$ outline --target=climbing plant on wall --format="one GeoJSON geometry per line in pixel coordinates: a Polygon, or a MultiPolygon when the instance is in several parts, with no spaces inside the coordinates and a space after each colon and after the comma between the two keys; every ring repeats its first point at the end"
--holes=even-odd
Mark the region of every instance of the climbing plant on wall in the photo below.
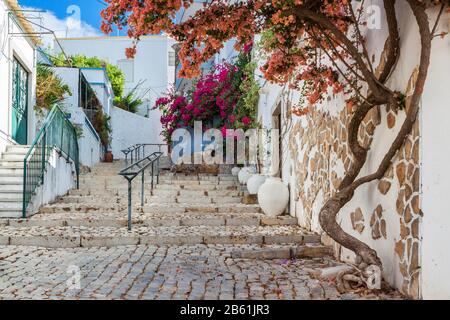
{"type": "MultiPolygon", "coordinates": [[[[336,0],[286,0],[211,1],[184,22],[176,24],[173,18],[181,7],[189,7],[194,2],[189,0],[172,1],[150,0],[144,2],[133,0],[105,0],[109,5],[102,13],[104,19],[103,32],[110,33],[113,25],[127,26],[129,35],[137,40],[144,35],[165,32],[181,43],[179,57],[183,64],[179,76],[192,77],[199,76],[201,65],[220,51],[227,40],[236,39],[236,48],[241,49],[257,34],[268,32],[263,45],[267,59],[261,70],[268,81],[281,84],[289,84],[291,88],[301,89],[305,97],[305,104],[299,105],[294,113],[302,115],[319,103],[324,102],[329,95],[343,94],[352,113],[346,136],[353,160],[335,194],[326,201],[319,214],[321,228],[338,243],[355,252],[362,271],[375,267],[382,268],[382,263],[376,251],[360,240],[345,232],[336,220],[338,213],[351,199],[360,186],[383,177],[391,165],[394,157],[411,131],[416,120],[430,64],[431,44],[433,39],[438,39],[437,23],[450,4],[449,0],[405,0],[416,22],[420,48],[417,53],[408,52],[407,54],[417,54],[419,62],[414,91],[409,100],[409,108],[404,108],[404,94],[389,86],[388,81],[397,64],[401,52],[398,17],[402,12],[397,12],[396,0],[383,0],[381,6],[384,13],[387,37],[381,62],[377,65],[369,54],[363,30],[367,24],[360,1],[336,0]],[[361,176],[360,172],[366,163],[369,146],[362,145],[358,139],[358,132],[365,117],[373,108],[385,105],[405,113],[404,121],[382,159],[371,173],[361,176]],[[432,20],[427,11],[431,6],[439,6],[437,19],[432,20]]],[[[131,57],[136,53],[136,45],[125,52],[131,57]]],[[[364,271],[357,275],[364,278],[364,271]]],[[[358,277],[350,277],[351,282],[358,277]]]]}
{"type": "Polygon", "coordinates": [[[64,83],[60,77],[58,77],[50,67],[43,65],[39,64],[37,65],[36,82],[36,98],[35,109],[38,113],[42,113],[44,109],[45,110],[50,110],[56,104],[61,102],[68,96],[72,95],[71,91],[67,84],[64,83]]]}
{"type": "Polygon", "coordinates": [[[111,82],[112,88],[116,99],[120,99],[123,95],[124,91],[125,80],[125,76],[120,68],[105,61],[97,57],[88,57],[84,55],[73,55],[68,57],[68,61],[62,53],[58,55],[50,57],[55,66],[60,67],[66,67],[71,66],[79,68],[105,68],[109,79],[111,82]]]}
{"type": "Polygon", "coordinates": [[[204,129],[213,128],[220,129],[225,136],[227,129],[248,129],[256,126],[256,111],[259,95],[259,85],[254,79],[253,75],[256,65],[252,60],[249,49],[238,55],[234,63],[223,63],[215,66],[209,73],[198,78],[191,90],[184,95],[172,93],[156,101],[155,108],[159,108],[162,112],[161,122],[163,126],[163,135],[168,142],[175,129],[183,127],[193,127],[195,121],[203,121],[204,129]]]}

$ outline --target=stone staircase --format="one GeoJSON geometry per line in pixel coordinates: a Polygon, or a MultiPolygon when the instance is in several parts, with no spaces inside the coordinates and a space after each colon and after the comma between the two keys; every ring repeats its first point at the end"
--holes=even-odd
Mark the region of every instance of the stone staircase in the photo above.
{"type": "Polygon", "coordinates": [[[22,216],[22,204],[23,182],[23,164],[24,158],[29,149],[29,146],[13,145],[8,145],[6,151],[1,155],[0,162],[0,218],[18,218],[22,216]]]}
{"type": "Polygon", "coordinates": [[[0,219],[0,245],[20,245],[50,247],[108,247],[128,245],[232,245],[236,246],[235,257],[250,258],[292,258],[319,257],[330,254],[330,249],[321,245],[319,236],[305,231],[298,226],[296,219],[289,216],[269,218],[262,214],[258,205],[248,205],[241,203],[246,189],[229,173],[215,175],[205,174],[177,174],[167,171],[161,172],[160,183],[151,191],[149,179],[145,188],[145,205],[140,207],[140,180],[138,176],[133,183],[133,228],[130,233],[127,229],[127,184],[125,179],[117,175],[124,163],[116,162],[112,164],[99,164],[88,174],[81,176],[80,190],[71,190],[67,196],[60,198],[56,203],[42,207],[40,213],[28,219],[0,219]]]}

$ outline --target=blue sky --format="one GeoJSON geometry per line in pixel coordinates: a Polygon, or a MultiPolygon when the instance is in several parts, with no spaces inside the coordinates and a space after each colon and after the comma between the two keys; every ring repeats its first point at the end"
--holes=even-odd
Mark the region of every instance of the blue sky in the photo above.
{"type": "Polygon", "coordinates": [[[67,18],[72,15],[66,11],[70,6],[75,5],[80,8],[80,15],[82,21],[98,30],[100,26],[101,22],[100,12],[105,6],[101,4],[102,0],[96,1],[98,0],[19,0],[20,5],[27,7],[39,8],[41,9],[48,10],[54,13],[56,17],[62,20],[67,18]]]}

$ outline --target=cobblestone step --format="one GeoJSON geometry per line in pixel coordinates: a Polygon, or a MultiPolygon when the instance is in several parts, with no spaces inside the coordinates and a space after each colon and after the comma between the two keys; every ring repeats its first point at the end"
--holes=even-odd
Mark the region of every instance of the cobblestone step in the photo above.
{"type": "Polygon", "coordinates": [[[320,244],[320,237],[297,226],[297,219],[287,216],[269,218],[262,214],[259,205],[248,205],[241,203],[245,192],[245,186],[241,186],[231,174],[211,175],[189,175],[166,173],[161,175],[159,182],[152,191],[149,180],[145,186],[145,205],[140,207],[140,182],[137,178],[133,183],[132,232],[127,231],[127,185],[124,179],[110,172],[114,170],[120,170],[120,166],[113,164],[112,166],[100,165],[82,177],[80,190],[71,190],[68,195],[60,198],[58,202],[41,208],[40,213],[32,218],[1,220],[0,235],[0,244],[9,245],[41,246],[50,248],[91,247],[108,247],[134,245],[237,245],[258,245],[261,249],[253,252],[238,251],[242,257],[264,259],[280,257],[288,258],[304,256],[322,256],[328,253],[320,244]],[[278,245],[280,249],[273,252],[267,246],[278,245]],[[292,248],[305,247],[300,253],[292,248]]]}
{"type": "MultiPolygon", "coordinates": [[[[23,216],[22,209],[13,210],[11,209],[0,209],[0,218],[20,218],[23,216]]],[[[1,223],[0,225],[1,227],[1,223]]]]}
{"type": "Polygon", "coordinates": [[[257,248],[247,249],[237,248],[231,252],[231,257],[235,259],[261,259],[265,260],[280,259],[314,259],[321,258],[333,255],[333,251],[331,247],[325,246],[318,244],[307,244],[300,246],[284,246],[282,247],[278,246],[272,247],[270,246],[257,248]]]}
{"type": "Polygon", "coordinates": [[[0,183],[3,185],[8,185],[12,184],[15,185],[22,184],[23,182],[23,177],[21,176],[6,176],[1,178],[1,182],[0,183]]]}
{"type": "Polygon", "coordinates": [[[11,211],[22,210],[22,202],[4,202],[0,201],[0,212],[3,211],[11,211]]]}
{"type": "Polygon", "coordinates": [[[208,186],[202,185],[175,185],[159,184],[155,186],[155,189],[170,190],[200,190],[204,191],[219,190],[241,190],[241,191],[245,190],[245,187],[238,185],[229,186],[219,185],[212,185],[208,186]]]}
{"type": "Polygon", "coordinates": [[[10,192],[8,193],[4,192],[0,192],[0,202],[21,202],[23,197],[23,194],[20,192],[10,192]]]}
{"type": "Polygon", "coordinates": [[[203,195],[199,195],[197,196],[181,196],[173,197],[165,196],[167,197],[160,196],[156,196],[148,197],[146,202],[149,203],[157,203],[155,204],[162,203],[160,204],[167,203],[190,204],[225,204],[223,203],[237,204],[242,202],[242,197],[222,196],[211,197],[203,195]]]}
{"type": "Polygon", "coordinates": [[[12,153],[8,152],[8,153],[3,154],[2,159],[6,161],[23,161],[26,153],[27,152],[23,153],[15,153],[17,152],[12,153]]]}
{"type": "MultiPolygon", "coordinates": [[[[238,196],[219,195],[213,196],[208,196],[203,193],[184,195],[177,195],[169,194],[154,196],[146,194],[144,197],[144,204],[167,204],[171,203],[186,204],[217,204],[232,203],[237,204],[242,202],[242,197],[238,196]]],[[[104,203],[118,203],[127,204],[128,199],[128,195],[126,194],[121,196],[115,195],[111,196],[99,195],[71,195],[59,198],[56,202],[68,204],[73,203],[93,204],[104,203]]],[[[132,198],[134,203],[141,201],[140,189],[138,192],[132,193],[132,198]]],[[[3,196],[0,192],[0,198],[3,196]]]]}
{"type": "Polygon", "coordinates": [[[0,159],[0,167],[22,167],[23,169],[23,165],[24,157],[22,159],[12,160],[8,160],[0,159]]]}
{"type": "Polygon", "coordinates": [[[229,175],[222,175],[218,176],[210,175],[173,175],[163,174],[161,175],[160,176],[160,181],[215,181],[213,182],[221,181],[233,181],[237,183],[238,179],[236,177],[229,175]]]}
{"type": "Polygon", "coordinates": [[[245,191],[235,190],[200,190],[178,189],[173,190],[169,189],[155,189],[152,191],[152,195],[157,196],[174,196],[172,197],[179,196],[195,196],[193,197],[202,196],[207,196],[218,197],[222,196],[227,197],[242,197],[245,191]]]}
{"type": "MultiPolygon", "coordinates": [[[[199,213],[165,214],[133,214],[133,225],[137,227],[138,225],[155,227],[162,226],[166,227],[173,226],[293,226],[297,225],[297,220],[289,216],[284,216],[276,218],[268,218],[261,214],[256,213],[243,215],[241,214],[217,213],[209,213],[197,214],[199,213]]],[[[108,214],[77,214],[75,217],[70,214],[43,214],[27,219],[9,219],[1,220],[3,226],[20,227],[62,227],[67,226],[90,227],[123,227],[127,226],[127,218],[126,214],[110,213],[108,214]]]]}
{"type": "Polygon", "coordinates": [[[303,244],[320,243],[320,236],[308,233],[297,227],[290,226],[264,227],[241,226],[237,227],[190,226],[152,227],[136,226],[130,232],[125,228],[103,227],[90,228],[80,227],[17,227],[5,226],[0,229],[0,245],[14,245],[33,246],[54,248],[89,247],[108,247],[143,244],[148,245],[184,245],[207,244],[270,244],[303,244]]]}
{"type": "MultiPolygon", "coordinates": [[[[137,204],[134,205],[133,212],[154,213],[170,213],[197,212],[212,212],[245,213],[258,213],[262,211],[258,205],[230,204],[187,204],[169,203],[165,204],[151,203],[141,207],[137,204]]],[[[116,212],[126,212],[128,208],[126,204],[110,203],[105,203],[101,204],[95,203],[89,204],[79,203],[71,203],[67,204],[59,203],[46,206],[40,209],[40,213],[66,213],[70,212],[74,214],[81,213],[90,213],[107,212],[111,211],[116,212]]]]}

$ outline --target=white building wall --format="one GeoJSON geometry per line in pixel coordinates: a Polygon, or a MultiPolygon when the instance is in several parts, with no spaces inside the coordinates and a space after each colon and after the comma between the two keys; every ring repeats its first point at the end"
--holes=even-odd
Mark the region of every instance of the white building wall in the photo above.
{"type": "Polygon", "coordinates": [[[31,39],[21,36],[12,36],[8,33],[19,33],[23,32],[20,28],[8,14],[9,9],[3,0],[0,0],[0,95],[0,152],[3,152],[8,144],[15,143],[11,138],[12,96],[12,65],[14,57],[18,59],[28,72],[29,76],[28,84],[29,90],[28,94],[29,98],[28,105],[28,144],[35,138],[36,125],[35,127],[36,117],[34,110],[35,99],[36,67],[36,62],[34,46],[31,39]]]}
{"type": "Polygon", "coordinates": [[[104,68],[80,68],[81,71],[86,79],[89,83],[96,94],[97,97],[102,105],[104,113],[109,115],[111,111],[110,110],[113,104],[114,99],[114,95],[111,83],[104,68]]]}
{"type": "MultiPolygon", "coordinates": [[[[160,122],[160,118],[161,114],[159,110],[151,110],[158,97],[164,95],[174,84],[175,67],[168,67],[168,59],[169,51],[173,51],[172,45],[175,43],[172,39],[162,35],[163,36],[151,36],[143,37],[139,43],[136,56],[133,60],[129,60],[133,66],[132,77],[128,78],[125,84],[125,93],[131,90],[141,81],[145,81],[140,89],[140,93],[145,93],[144,100],[147,100],[139,109],[138,114],[146,116],[152,120],[152,131],[147,140],[156,143],[163,141],[160,135],[162,128],[160,122]]],[[[88,56],[96,56],[103,59],[112,64],[120,66],[122,62],[126,60],[125,49],[132,46],[132,40],[127,37],[100,37],[98,38],[84,38],[60,39],[61,44],[68,55],[81,54],[88,56]]]]}
{"type": "MultiPolygon", "coordinates": [[[[421,239],[422,245],[419,266],[422,266],[419,290],[424,298],[450,298],[450,289],[448,271],[450,267],[450,253],[444,245],[450,241],[450,218],[446,197],[450,192],[450,173],[447,156],[450,145],[448,130],[450,126],[450,94],[448,88],[448,77],[450,70],[450,37],[444,39],[434,38],[432,64],[422,101],[421,118],[421,154],[422,196],[421,203],[424,214],[421,223],[421,239]]],[[[399,265],[399,258],[395,251],[395,245],[400,239],[400,222],[396,207],[396,202],[400,187],[396,179],[386,195],[379,194],[376,181],[359,187],[352,200],[341,210],[338,219],[345,231],[367,243],[376,250],[383,262],[385,279],[396,287],[402,290],[403,278],[399,265]],[[363,211],[366,224],[370,221],[372,213],[380,202],[383,207],[383,216],[387,225],[387,238],[374,240],[368,225],[361,234],[353,229],[349,214],[359,207],[363,211]]],[[[415,20],[406,2],[397,2],[402,55],[395,71],[388,83],[390,87],[405,93],[410,78],[419,61],[420,48],[418,30],[415,20]]],[[[288,147],[290,131],[286,135],[282,167],[283,173],[283,180],[291,189],[291,199],[288,211],[299,219],[299,223],[317,232],[322,232],[318,220],[319,211],[327,199],[322,192],[318,192],[312,207],[312,219],[304,215],[304,207],[298,196],[297,182],[298,178],[293,170],[294,164],[303,161],[307,150],[299,145],[298,158],[294,159],[288,147]]],[[[264,127],[274,127],[272,114],[280,102],[285,125],[290,130],[297,122],[307,129],[307,116],[299,118],[294,116],[291,123],[286,115],[287,105],[295,104],[300,94],[263,81],[258,111],[258,118],[264,127]]],[[[387,113],[384,106],[381,110],[381,124],[377,127],[366,165],[361,171],[361,175],[372,173],[381,160],[397,133],[404,118],[404,113],[400,112],[394,127],[389,129],[387,123],[387,113]]],[[[375,54],[375,61],[379,61],[386,37],[385,17],[381,16],[382,25],[380,30],[367,31],[369,55],[375,54]]],[[[313,107],[328,113],[336,117],[346,104],[342,96],[313,107]]],[[[448,31],[450,18],[448,12],[443,16],[440,30],[448,31]]],[[[335,166],[330,168],[342,177],[344,173],[343,164],[337,161],[335,166]]],[[[343,260],[352,261],[354,256],[350,251],[343,249],[340,256],[343,260]]],[[[301,188],[307,192],[313,182],[307,179],[301,188]]],[[[433,9],[429,12],[432,22],[436,18],[437,9],[433,9]]],[[[307,156],[313,156],[318,151],[313,148],[307,156]]],[[[373,3],[382,6],[382,1],[372,1],[373,3]]]]}
{"type": "Polygon", "coordinates": [[[30,215],[36,214],[41,206],[54,202],[59,197],[67,194],[69,190],[76,187],[76,181],[75,166],[72,161],[68,161],[65,157],[60,156],[56,149],[52,149],[48,164],[47,164],[44,176],[44,184],[38,187],[29,205],[27,214],[30,215]]]}
{"type": "MultiPolygon", "coordinates": [[[[155,135],[154,124],[154,119],[142,117],[119,108],[113,106],[111,114],[112,140],[111,145],[111,149],[115,159],[124,159],[124,155],[121,151],[133,145],[147,143],[157,143],[151,138],[155,135]]],[[[156,149],[152,151],[157,151],[156,149]]]]}
{"type": "Polygon", "coordinates": [[[75,124],[84,124],[84,114],[79,105],[79,86],[80,70],[76,68],[60,67],[51,68],[59,78],[60,77],[64,84],[68,85],[71,91],[71,95],[66,95],[63,104],[62,102],[64,111],[70,113],[70,120],[75,124]]]}
{"type": "Polygon", "coordinates": [[[103,156],[103,149],[100,138],[90,122],[86,116],[85,118],[85,123],[81,126],[82,130],[82,136],[78,140],[79,145],[80,163],[83,165],[91,167],[100,162],[103,156]]]}
{"type": "MultiPolygon", "coordinates": [[[[81,70],[77,68],[58,67],[53,69],[57,75],[61,78],[64,83],[68,85],[71,91],[72,95],[66,95],[63,105],[64,111],[70,113],[70,121],[75,125],[82,129],[82,136],[78,139],[79,143],[80,160],[81,164],[91,167],[100,161],[103,155],[102,146],[100,139],[92,126],[83,110],[79,105],[79,90],[80,72],[86,73],[87,76],[92,80],[104,81],[104,75],[103,70],[81,70]]],[[[106,93],[107,88],[107,84],[103,86],[97,86],[95,91],[97,96],[102,104],[104,110],[110,111],[112,97],[106,93]]]]}
{"type": "MultiPolygon", "coordinates": [[[[448,87],[450,74],[450,36],[443,39],[436,38],[433,43],[431,59],[432,63],[429,72],[429,80],[426,85],[422,101],[421,121],[422,125],[421,130],[422,186],[423,192],[421,201],[423,214],[422,227],[422,294],[424,299],[450,299],[450,279],[448,273],[450,269],[450,252],[447,245],[450,241],[450,211],[447,199],[450,193],[450,172],[449,168],[450,148],[450,91],[448,87]]],[[[448,14],[442,19],[438,30],[450,31],[450,15],[448,14]]]]}

